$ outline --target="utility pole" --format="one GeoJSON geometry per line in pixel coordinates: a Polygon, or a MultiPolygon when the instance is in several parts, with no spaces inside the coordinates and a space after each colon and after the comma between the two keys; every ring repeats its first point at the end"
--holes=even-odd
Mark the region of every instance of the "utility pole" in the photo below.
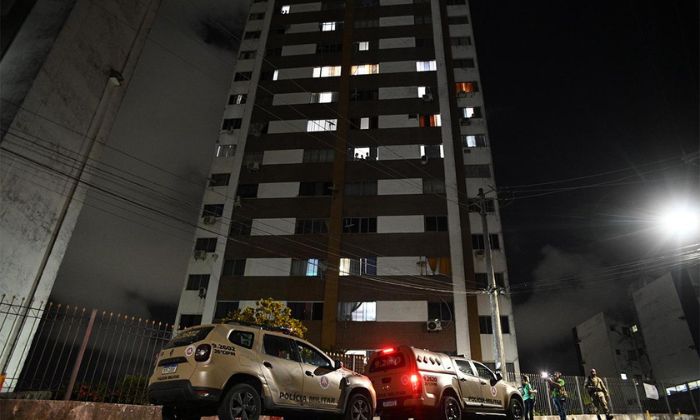
{"type": "Polygon", "coordinates": [[[496,283],[492,260],[492,250],[489,231],[488,229],[486,199],[483,189],[479,188],[478,196],[479,210],[481,218],[484,241],[484,248],[487,279],[493,331],[493,337],[494,359],[496,365],[500,365],[500,369],[503,377],[507,377],[507,373],[502,331],[500,318],[499,297],[498,299],[499,289],[496,283]]]}

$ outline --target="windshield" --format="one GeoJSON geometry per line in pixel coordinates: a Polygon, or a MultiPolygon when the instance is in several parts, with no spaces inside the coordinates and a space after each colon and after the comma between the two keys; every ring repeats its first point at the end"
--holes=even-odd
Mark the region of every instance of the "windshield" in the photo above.
{"type": "Polygon", "coordinates": [[[163,348],[164,349],[186,346],[199,341],[203,340],[213,329],[213,327],[203,327],[197,328],[190,329],[183,331],[169,341],[163,348]]]}
{"type": "Polygon", "coordinates": [[[375,359],[372,363],[370,367],[370,372],[374,372],[390,370],[400,368],[405,366],[405,361],[404,357],[402,353],[396,353],[394,354],[383,355],[375,359]]]}

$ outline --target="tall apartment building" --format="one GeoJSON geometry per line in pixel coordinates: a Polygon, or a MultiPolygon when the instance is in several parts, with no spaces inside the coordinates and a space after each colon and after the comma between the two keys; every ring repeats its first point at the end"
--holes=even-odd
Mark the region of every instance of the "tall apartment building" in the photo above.
{"type": "MultiPolygon", "coordinates": [[[[402,343],[493,361],[492,328],[486,286],[484,238],[478,209],[468,200],[494,184],[484,106],[467,0],[322,0],[255,0],[251,6],[203,204],[202,217],[179,306],[177,323],[190,325],[222,317],[231,309],[253,305],[257,299],[268,297],[284,301],[307,326],[309,339],[326,348],[365,351],[402,343]]],[[[489,200],[488,219],[497,279],[506,288],[508,283],[497,201],[489,200]]],[[[507,361],[519,369],[511,303],[502,295],[501,304],[507,361]]]]}

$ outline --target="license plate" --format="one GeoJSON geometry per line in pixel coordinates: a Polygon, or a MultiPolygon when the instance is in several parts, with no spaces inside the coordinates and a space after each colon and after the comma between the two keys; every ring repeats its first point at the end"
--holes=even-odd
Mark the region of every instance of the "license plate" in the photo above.
{"type": "Polygon", "coordinates": [[[393,407],[397,406],[397,401],[395,400],[392,400],[388,401],[384,401],[382,404],[383,407],[393,407]]]}
{"type": "Polygon", "coordinates": [[[177,364],[171,364],[173,365],[169,365],[163,366],[162,370],[162,374],[168,374],[175,373],[177,369],[177,364]]]}

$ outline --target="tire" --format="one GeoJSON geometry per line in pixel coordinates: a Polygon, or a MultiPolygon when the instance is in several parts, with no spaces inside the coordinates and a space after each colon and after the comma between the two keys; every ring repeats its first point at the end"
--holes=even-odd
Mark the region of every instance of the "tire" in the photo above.
{"type": "Polygon", "coordinates": [[[245,420],[258,420],[261,412],[261,401],[260,396],[257,390],[248,384],[242,383],[230,388],[221,402],[218,411],[219,420],[234,420],[238,419],[245,420]]]}
{"type": "Polygon", "coordinates": [[[511,398],[509,403],[508,410],[506,414],[508,420],[522,420],[524,411],[522,401],[516,398],[511,398]]]}
{"type": "Polygon", "coordinates": [[[373,420],[373,412],[371,404],[368,398],[364,394],[357,392],[351,395],[346,406],[345,412],[342,418],[345,420],[373,420]]]}
{"type": "Polygon", "coordinates": [[[184,408],[179,408],[171,406],[163,406],[162,411],[162,420],[200,420],[201,416],[197,415],[193,413],[189,410],[184,408]]]}
{"type": "Polygon", "coordinates": [[[462,416],[462,409],[459,401],[453,396],[448,394],[444,396],[441,402],[439,410],[439,420],[461,420],[462,416]]]}

